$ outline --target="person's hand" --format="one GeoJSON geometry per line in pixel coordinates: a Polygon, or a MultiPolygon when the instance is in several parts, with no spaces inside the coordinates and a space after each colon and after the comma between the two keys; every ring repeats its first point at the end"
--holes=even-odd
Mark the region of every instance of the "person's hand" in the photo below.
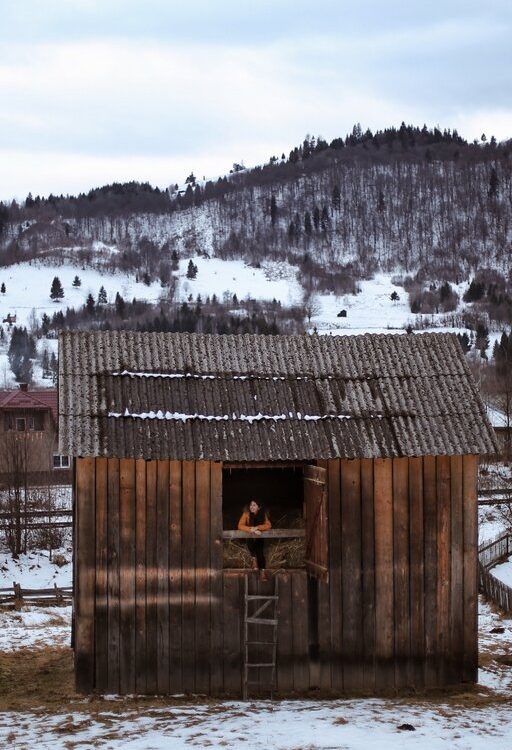
{"type": "Polygon", "coordinates": [[[256,528],[254,528],[254,533],[257,535],[261,535],[261,533],[262,533],[260,529],[256,528]]]}

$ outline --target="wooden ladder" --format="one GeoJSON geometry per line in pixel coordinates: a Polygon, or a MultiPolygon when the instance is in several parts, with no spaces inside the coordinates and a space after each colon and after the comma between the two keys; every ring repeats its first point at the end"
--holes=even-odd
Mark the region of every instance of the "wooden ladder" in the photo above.
{"type": "Polygon", "coordinates": [[[273,594],[249,594],[249,575],[245,575],[244,646],[243,699],[247,701],[250,686],[266,687],[269,691],[271,699],[276,686],[277,639],[278,613],[278,577],[274,576],[274,589],[273,594]],[[270,676],[268,680],[252,679],[251,670],[255,669],[270,670],[270,676]],[[260,637],[260,626],[264,626],[268,637],[260,637]],[[252,625],[252,631],[256,630],[256,636],[248,636],[252,625]],[[255,609],[250,603],[255,602],[255,609]],[[253,654],[256,649],[257,655],[253,654]]]}

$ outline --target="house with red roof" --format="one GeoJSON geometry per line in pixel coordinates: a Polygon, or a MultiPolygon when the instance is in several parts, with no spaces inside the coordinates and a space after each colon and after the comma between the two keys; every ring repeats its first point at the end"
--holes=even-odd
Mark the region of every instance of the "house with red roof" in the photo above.
{"type": "Polygon", "coordinates": [[[27,384],[22,383],[18,389],[0,391],[0,486],[8,486],[13,482],[33,485],[50,483],[55,484],[66,484],[71,482],[71,466],[69,457],[60,454],[58,450],[58,400],[57,389],[31,390],[27,384]]]}

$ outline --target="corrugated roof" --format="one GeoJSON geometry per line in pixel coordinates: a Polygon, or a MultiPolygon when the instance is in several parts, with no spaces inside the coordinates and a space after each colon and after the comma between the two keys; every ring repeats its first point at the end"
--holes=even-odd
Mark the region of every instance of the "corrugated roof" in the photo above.
{"type": "Polygon", "coordinates": [[[56,425],[58,418],[58,397],[56,388],[51,389],[29,390],[25,390],[17,389],[0,391],[0,409],[25,410],[50,410],[56,425]]]}
{"type": "Polygon", "coordinates": [[[490,453],[496,448],[494,435],[458,341],[452,334],[333,336],[239,336],[121,332],[62,332],[59,342],[59,374],[60,452],[77,456],[105,456],[243,461],[290,460],[342,457],[378,457],[490,453]]]}

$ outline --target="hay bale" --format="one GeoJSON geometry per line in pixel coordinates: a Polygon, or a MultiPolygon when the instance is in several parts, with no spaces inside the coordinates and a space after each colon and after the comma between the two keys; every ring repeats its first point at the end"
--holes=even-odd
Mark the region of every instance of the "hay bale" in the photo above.
{"type": "MultiPolygon", "coordinates": [[[[303,567],[304,563],[305,545],[304,538],[298,539],[289,539],[265,540],[265,555],[268,568],[294,568],[303,567]]],[[[223,550],[223,568],[251,568],[251,556],[246,546],[243,542],[231,540],[225,540],[223,550]]]]}

